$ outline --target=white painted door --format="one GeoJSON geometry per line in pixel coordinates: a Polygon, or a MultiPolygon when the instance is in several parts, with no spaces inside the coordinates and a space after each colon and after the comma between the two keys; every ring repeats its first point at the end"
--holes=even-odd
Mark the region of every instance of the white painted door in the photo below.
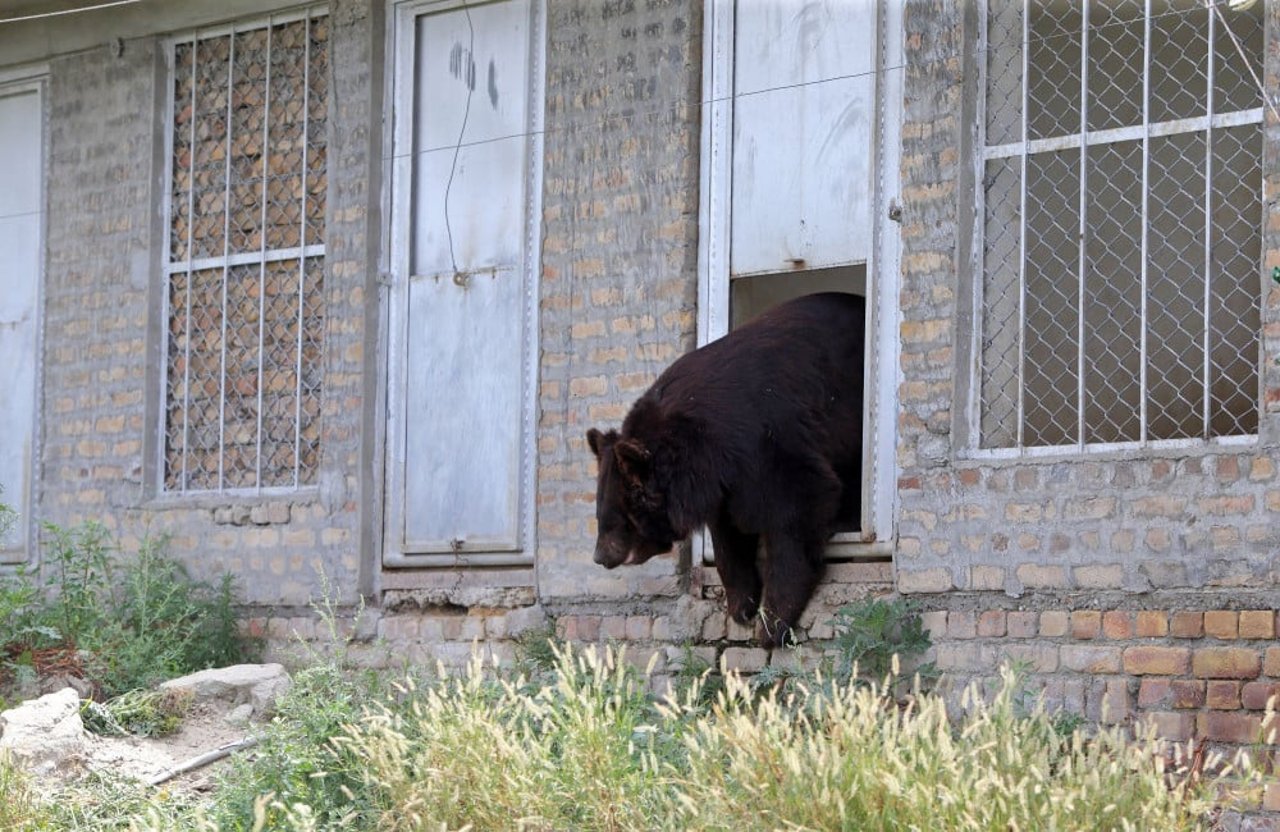
{"type": "Polygon", "coordinates": [[[536,336],[536,228],[540,142],[541,9],[535,0],[501,0],[485,4],[414,3],[397,9],[396,107],[389,408],[387,541],[384,562],[394,566],[452,563],[511,563],[527,561],[531,534],[533,395],[536,336]]]}
{"type": "Polygon", "coordinates": [[[0,366],[0,489],[0,501],[19,511],[18,522],[0,538],[0,563],[26,560],[34,459],[40,282],[43,242],[42,87],[38,82],[0,86],[0,253],[0,366]]]}
{"type": "Polygon", "coordinates": [[[871,253],[876,77],[877,3],[867,0],[750,0],[739,4],[734,22],[731,273],[735,276],[776,272],[795,268],[816,269],[869,261],[871,253]]]}

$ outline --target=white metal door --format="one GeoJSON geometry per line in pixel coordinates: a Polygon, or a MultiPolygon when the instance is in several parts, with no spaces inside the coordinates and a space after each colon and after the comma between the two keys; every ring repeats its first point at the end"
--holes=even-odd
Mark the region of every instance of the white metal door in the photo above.
{"type": "Polygon", "coordinates": [[[393,566],[527,561],[531,534],[532,457],[537,239],[536,228],[540,142],[541,11],[536,0],[501,0],[486,4],[419,3],[400,6],[396,20],[396,106],[388,452],[388,521],[384,562],[393,566]]]}
{"type": "Polygon", "coordinates": [[[866,0],[776,0],[740,4],[734,21],[731,274],[735,276],[782,271],[793,268],[817,269],[870,260],[871,251],[876,77],[877,3],[866,0]]]}
{"type": "Polygon", "coordinates": [[[39,294],[43,240],[42,86],[37,82],[0,86],[0,253],[0,355],[0,457],[0,500],[20,512],[19,522],[0,538],[0,563],[25,560],[31,504],[33,456],[36,432],[36,373],[38,364],[39,294]]]}

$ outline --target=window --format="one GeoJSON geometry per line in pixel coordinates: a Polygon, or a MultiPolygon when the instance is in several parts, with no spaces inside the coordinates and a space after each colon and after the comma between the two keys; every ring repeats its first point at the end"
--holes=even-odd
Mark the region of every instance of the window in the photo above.
{"type": "Polygon", "coordinates": [[[1083,449],[1230,440],[1255,434],[1258,426],[1261,236],[1263,2],[1207,9],[1199,0],[1116,0],[1063,3],[1034,0],[988,0],[984,30],[985,78],[979,342],[979,445],[987,449],[1083,449]]]}
{"type": "Polygon", "coordinates": [[[169,169],[167,173],[166,342],[161,483],[167,493],[284,490],[315,484],[320,456],[321,357],[325,316],[324,288],[328,42],[328,19],[323,12],[313,11],[175,40],[170,57],[169,169]]]}

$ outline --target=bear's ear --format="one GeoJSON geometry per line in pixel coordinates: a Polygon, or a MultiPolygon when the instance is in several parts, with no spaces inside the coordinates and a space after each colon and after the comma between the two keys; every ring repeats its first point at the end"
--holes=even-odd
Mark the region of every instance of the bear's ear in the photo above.
{"type": "Polygon", "coordinates": [[[602,433],[594,428],[590,428],[587,433],[586,436],[589,447],[598,460],[602,450],[606,445],[616,441],[618,435],[616,430],[611,430],[607,433],[602,433]]]}
{"type": "Polygon", "coordinates": [[[648,472],[651,455],[650,451],[634,438],[620,439],[613,447],[616,460],[622,473],[628,480],[635,481],[643,479],[648,472]]]}

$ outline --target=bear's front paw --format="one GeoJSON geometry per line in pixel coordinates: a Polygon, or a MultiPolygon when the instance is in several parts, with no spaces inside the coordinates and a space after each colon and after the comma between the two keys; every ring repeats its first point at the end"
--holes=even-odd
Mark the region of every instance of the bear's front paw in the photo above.
{"type": "Polygon", "coordinates": [[[768,649],[791,647],[795,646],[801,641],[797,637],[797,632],[792,628],[784,623],[775,620],[771,625],[762,617],[756,632],[757,640],[761,647],[768,649]]]}
{"type": "Polygon", "coordinates": [[[759,607],[759,602],[755,599],[748,596],[737,598],[731,596],[728,600],[728,611],[731,618],[739,624],[746,625],[756,617],[759,607]]]}

